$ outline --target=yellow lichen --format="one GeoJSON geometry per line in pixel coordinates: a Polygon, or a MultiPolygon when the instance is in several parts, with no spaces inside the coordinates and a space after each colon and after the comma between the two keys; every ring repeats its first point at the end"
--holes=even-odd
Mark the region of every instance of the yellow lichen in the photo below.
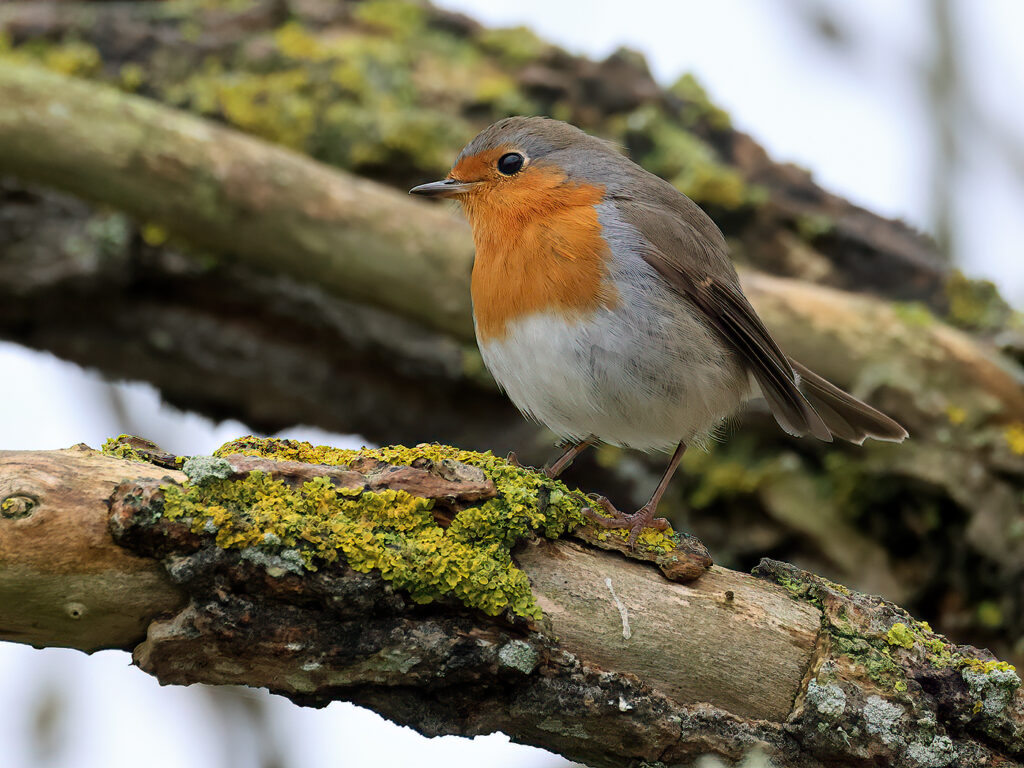
{"type": "MultiPolygon", "coordinates": [[[[397,491],[364,492],[337,488],[326,478],[317,478],[296,489],[257,471],[242,480],[212,479],[199,484],[165,485],[165,517],[189,520],[193,532],[214,534],[217,545],[229,549],[264,548],[294,551],[305,567],[312,570],[341,559],[360,572],[376,570],[418,602],[429,602],[451,595],[467,606],[495,615],[506,610],[526,618],[540,618],[526,575],[514,565],[510,549],[531,531],[555,538],[581,523],[588,500],[582,493],[491,455],[438,445],[398,446],[355,451],[280,439],[242,438],[222,446],[215,455],[245,454],[321,464],[346,465],[360,458],[407,465],[420,458],[435,462],[456,461],[478,467],[495,482],[498,497],[460,511],[447,529],[440,526],[432,515],[433,501],[397,491]]],[[[665,535],[645,531],[647,546],[662,549],[665,535]]]]}
{"type": "Polygon", "coordinates": [[[956,666],[962,669],[970,669],[982,674],[989,674],[993,672],[1016,673],[1016,667],[1008,662],[993,660],[985,660],[960,657],[959,662],[956,666]]]}
{"type": "Polygon", "coordinates": [[[95,47],[86,43],[72,40],[48,49],[43,56],[43,63],[47,68],[66,75],[89,76],[94,74],[100,69],[102,62],[99,52],[95,47]]]}
{"type": "Polygon", "coordinates": [[[955,426],[963,424],[966,421],[968,414],[964,408],[950,404],[946,408],[946,415],[950,423],[955,426]]]}
{"type": "Polygon", "coordinates": [[[958,270],[952,270],[945,286],[946,297],[949,303],[949,320],[958,326],[972,330],[992,330],[1002,327],[1012,315],[1012,310],[999,293],[995,285],[991,281],[970,279],[958,270]]]}
{"type": "Polygon", "coordinates": [[[1012,452],[1019,455],[1024,455],[1024,423],[1017,422],[1007,427],[1004,432],[1004,436],[1007,444],[1012,452]]]}
{"type": "Polygon", "coordinates": [[[411,3],[406,0],[365,0],[354,7],[353,17],[368,28],[400,38],[409,38],[424,28],[426,18],[424,6],[415,3],[411,3]]]}
{"type": "Polygon", "coordinates": [[[140,234],[144,241],[150,246],[157,247],[165,244],[169,236],[167,229],[158,224],[152,222],[148,222],[140,227],[140,234]]]}
{"type": "Polygon", "coordinates": [[[886,634],[886,638],[889,645],[894,645],[909,649],[914,647],[915,636],[905,623],[896,622],[886,634]]]}
{"type": "Polygon", "coordinates": [[[308,31],[299,23],[295,21],[291,21],[278,28],[274,34],[274,41],[277,48],[283,55],[296,60],[319,61],[330,57],[330,52],[317,36],[308,31]]]}
{"type": "Polygon", "coordinates": [[[141,66],[135,63],[130,62],[125,64],[120,68],[119,75],[119,86],[124,90],[128,92],[134,92],[138,90],[145,81],[145,72],[141,66]]]}
{"type": "Polygon", "coordinates": [[[116,437],[110,438],[106,440],[100,450],[105,455],[117,458],[140,462],[145,462],[148,460],[144,457],[126,441],[133,437],[129,435],[123,434],[116,437]]]}

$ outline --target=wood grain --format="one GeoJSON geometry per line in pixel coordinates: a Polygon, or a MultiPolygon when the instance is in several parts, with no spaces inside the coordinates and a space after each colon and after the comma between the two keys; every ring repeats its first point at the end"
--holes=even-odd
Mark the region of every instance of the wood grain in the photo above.
{"type": "Polygon", "coordinates": [[[182,593],[170,583],[159,564],[150,559],[136,556],[114,543],[107,527],[107,500],[117,482],[127,477],[168,477],[176,481],[184,477],[180,472],[103,456],[83,445],[69,450],[29,452],[0,451],[0,501],[17,497],[29,500],[18,517],[0,516],[0,637],[37,646],[69,646],[89,652],[106,648],[131,648],[143,635],[152,617],[180,608],[184,601],[182,593]]]}
{"type": "Polygon", "coordinates": [[[526,547],[516,559],[530,577],[537,599],[559,641],[584,660],[613,672],[633,674],[679,704],[709,703],[745,717],[784,722],[809,665],[820,624],[820,611],[793,599],[783,589],[745,574],[715,566],[691,585],[668,582],[652,567],[620,557],[610,557],[573,542],[541,542],[526,547]]]}

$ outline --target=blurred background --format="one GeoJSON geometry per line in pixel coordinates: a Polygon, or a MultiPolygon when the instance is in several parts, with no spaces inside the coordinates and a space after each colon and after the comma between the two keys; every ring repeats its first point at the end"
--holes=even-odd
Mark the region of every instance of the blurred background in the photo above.
{"type": "MultiPolygon", "coordinates": [[[[1017,0],[721,0],[715,3],[443,0],[430,5],[402,0],[201,2],[0,3],[0,67],[39,67],[104,83],[222,123],[398,189],[442,176],[458,149],[481,127],[506,114],[551,114],[616,140],[638,161],[677,185],[715,216],[741,266],[883,299],[901,324],[898,345],[887,337],[850,350],[806,327],[807,363],[854,389],[910,425],[913,438],[899,454],[884,446],[826,449],[789,440],[756,408],[706,453],[691,457],[668,505],[678,523],[700,536],[723,565],[748,569],[763,555],[778,557],[897,601],[956,641],[980,644],[1019,664],[1024,657],[1024,422],[1019,412],[928,346],[936,327],[954,329],[1022,386],[1024,281],[1024,53],[1019,44],[1024,8],[1017,0]],[[853,374],[829,354],[859,361],[853,374]]],[[[205,454],[242,433],[274,434],[343,446],[438,439],[543,460],[551,438],[521,421],[472,367],[465,343],[431,329],[414,352],[395,348],[367,331],[370,310],[285,271],[269,281],[237,254],[196,248],[167,221],[133,219],[95,199],[87,203],[33,180],[8,175],[0,166],[0,449],[52,449],[131,432],[179,454],[205,454]],[[288,347],[311,362],[305,373],[285,358],[288,347]]],[[[3,768],[133,766],[144,744],[149,766],[289,767],[327,760],[336,765],[557,766],[564,760],[502,737],[426,739],[348,704],[306,711],[260,691],[160,688],[117,650],[94,655],[0,644],[0,739],[3,768]]],[[[566,481],[621,498],[642,498],[657,479],[660,462],[604,448],[580,463],[566,481]]]]}

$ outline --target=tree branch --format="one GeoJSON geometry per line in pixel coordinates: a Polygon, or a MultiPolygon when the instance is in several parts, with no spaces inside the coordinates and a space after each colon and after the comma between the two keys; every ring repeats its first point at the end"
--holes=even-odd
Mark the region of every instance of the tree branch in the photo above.
{"type": "MultiPolygon", "coordinates": [[[[0,73],[0,167],[128,208],[142,218],[166,223],[223,254],[214,257],[146,243],[145,226],[53,193],[0,187],[5,213],[0,227],[0,334],[117,376],[150,380],[170,402],[219,418],[235,416],[268,433],[299,422],[359,434],[380,443],[436,439],[477,449],[517,450],[530,462],[541,462],[549,437],[523,420],[493,386],[468,338],[470,235],[453,214],[198,118],[98,85],[12,66],[0,73]],[[269,243],[247,240],[262,231],[269,243]],[[385,299],[365,299],[370,288],[385,299]]],[[[908,425],[914,439],[899,449],[872,444],[856,451],[789,440],[762,411],[746,414],[741,435],[713,448],[709,460],[695,453],[666,500],[666,511],[699,510],[690,523],[728,562],[751,565],[766,551],[901,601],[979,644],[991,644],[1008,656],[1024,622],[1024,604],[1015,596],[1021,580],[1024,542],[1016,533],[1024,475],[1024,454],[1016,437],[1024,418],[1022,370],[985,341],[944,324],[925,309],[747,270],[743,275],[750,298],[787,351],[908,425]],[[980,621],[980,604],[996,607],[998,626],[980,621]]],[[[757,245],[755,262],[769,268],[782,247],[785,264],[826,259],[825,246],[800,240],[782,221],[830,210],[849,229],[826,257],[842,285],[895,249],[899,264],[921,266],[919,288],[933,298],[939,275],[925,270],[921,242],[894,225],[841,205],[797,173],[775,165],[730,132],[737,163],[773,189],[771,203],[732,233],[757,245]],[[865,263],[850,261],[873,236],[880,244],[865,263]]],[[[650,459],[622,462],[608,454],[583,458],[572,471],[579,481],[619,499],[641,500],[656,476],[650,459]]]]}
{"type": "MultiPolygon", "coordinates": [[[[1024,693],[1012,668],[973,648],[951,644],[889,602],[856,593],[782,563],[764,560],[753,577],[715,566],[705,573],[698,542],[682,539],[676,556],[695,564],[688,585],[669,581],[649,564],[602,552],[579,540],[545,538],[543,532],[581,503],[570,489],[489,457],[435,446],[349,454],[287,441],[242,440],[224,447],[215,458],[195,458],[173,471],[184,462],[136,441],[111,446],[131,462],[78,447],[62,452],[0,452],[0,636],[13,641],[82,648],[132,647],[136,664],[165,683],[227,683],[263,686],[309,706],[340,699],[357,702],[428,734],[506,732],[519,741],[539,745],[593,765],[620,765],[627,760],[686,762],[707,751],[733,760],[757,745],[788,766],[1013,764],[1024,759],[1024,693]],[[467,557],[484,557],[489,529],[523,515],[534,522],[508,542],[543,617],[509,604],[494,616],[466,607],[475,597],[459,589],[431,594],[411,578],[401,582],[403,563],[417,562],[426,580],[442,562],[416,538],[416,510],[428,511],[448,544],[469,530],[477,543],[467,557]],[[368,569],[356,554],[383,540],[395,558],[368,569]],[[332,521],[337,550],[326,546],[324,521],[332,521]],[[296,518],[296,503],[317,502],[296,518]]],[[[488,590],[483,559],[468,573],[488,590]]]]}
{"type": "Polygon", "coordinates": [[[142,98],[31,67],[7,66],[0,69],[0,170],[124,210],[142,220],[165,225],[194,244],[240,260],[259,270],[321,285],[339,296],[389,309],[424,325],[468,340],[472,338],[468,294],[450,287],[465,282],[473,254],[467,226],[441,207],[422,204],[399,192],[324,166],[295,153],[142,98]]]}

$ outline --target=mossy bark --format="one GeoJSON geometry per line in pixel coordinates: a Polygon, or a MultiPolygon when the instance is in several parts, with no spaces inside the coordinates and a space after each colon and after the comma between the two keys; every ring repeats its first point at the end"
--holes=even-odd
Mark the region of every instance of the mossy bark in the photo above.
{"type": "MultiPolygon", "coordinates": [[[[18,642],[83,648],[133,647],[136,665],[168,684],[206,683],[263,686],[307,706],[353,700],[430,735],[488,733],[495,730],[597,767],[635,761],[687,764],[708,752],[734,761],[755,747],[792,768],[878,764],[896,766],[1018,765],[1024,758],[1024,692],[1014,668],[975,648],[954,645],[890,602],[857,593],[784,563],[764,560],[753,576],[714,566],[685,585],[666,579],[653,564],[606,553],[578,540],[553,537],[578,522],[578,492],[493,457],[434,445],[352,453],[291,442],[246,439],[229,444],[214,457],[173,457],[142,441],[112,441],[105,455],[88,449],[0,454],[0,637],[18,642]],[[474,597],[504,583],[499,572],[474,568],[475,592],[434,590],[438,551],[423,547],[424,510],[442,527],[440,539],[457,538],[460,521],[479,521],[478,537],[464,540],[462,557],[494,557],[498,541],[526,576],[540,613],[520,610],[514,600],[497,613],[474,597]],[[367,562],[363,556],[379,545],[419,566],[415,579],[388,558],[367,562]]],[[[696,542],[683,539],[683,557],[700,552],[696,542]]],[[[662,547],[653,539],[640,555],[662,547]]]]}

